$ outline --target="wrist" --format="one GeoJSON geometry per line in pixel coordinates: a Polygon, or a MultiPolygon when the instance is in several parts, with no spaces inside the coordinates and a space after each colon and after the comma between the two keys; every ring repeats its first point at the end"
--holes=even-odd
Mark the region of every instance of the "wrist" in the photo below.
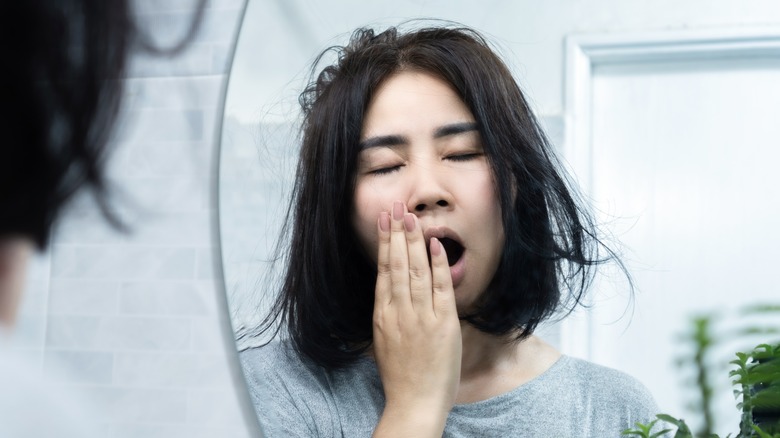
{"type": "Polygon", "coordinates": [[[407,402],[396,403],[388,402],[385,407],[381,418],[373,436],[377,438],[385,436],[424,437],[442,437],[447,417],[452,406],[445,407],[440,403],[429,401],[407,402]]]}

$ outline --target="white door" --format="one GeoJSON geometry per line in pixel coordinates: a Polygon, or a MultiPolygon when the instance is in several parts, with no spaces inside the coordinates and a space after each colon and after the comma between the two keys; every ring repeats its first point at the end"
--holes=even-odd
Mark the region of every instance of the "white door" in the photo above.
{"type": "MultiPolygon", "coordinates": [[[[619,62],[592,62],[586,76],[587,88],[583,93],[589,104],[577,115],[580,128],[573,133],[587,138],[573,138],[570,152],[576,171],[585,177],[586,193],[595,200],[600,221],[624,244],[623,255],[638,288],[632,302],[627,296],[625,282],[616,274],[600,280],[585,326],[589,336],[579,353],[594,361],[626,371],[643,381],[653,392],[662,410],[698,425],[698,418],[684,407],[696,397],[684,380],[693,378],[689,370],[675,367],[675,359],[690,352],[690,346],[679,339],[692,315],[719,312],[717,337],[739,322],[728,318],[741,306],[755,302],[780,301],[777,271],[780,251],[780,121],[780,58],[756,50],[716,51],[707,55],[681,56],[620,57],[619,62]]],[[[712,359],[721,364],[715,368],[717,433],[737,432],[739,419],[730,387],[727,364],[738,346],[727,344],[713,352],[712,359]]],[[[568,332],[570,346],[578,337],[568,332]]]]}

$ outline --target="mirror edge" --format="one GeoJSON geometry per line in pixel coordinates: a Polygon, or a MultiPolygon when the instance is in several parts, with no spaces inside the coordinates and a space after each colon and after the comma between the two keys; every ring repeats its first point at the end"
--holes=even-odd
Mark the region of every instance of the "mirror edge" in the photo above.
{"type": "Polygon", "coordinates": [[[264,437],[248,390],[248,386],[239,359],[235,341],[234,331],[225,287],[219,207],[220,203],[219,188],[221,161],[221,146],[222,142],[227,98],[236,51],[241,31],[244,26],[249,0],[242,0],[240,11],[231,44],[231,48],[227,58],[216,116],[217,117],[212,150],[212,162],[209,202],[211,213],[211,235],[213,279],[217,301],[221,333],[225,356],[227,360],[233,388],[245,426],[249,436],[264,437]]]}

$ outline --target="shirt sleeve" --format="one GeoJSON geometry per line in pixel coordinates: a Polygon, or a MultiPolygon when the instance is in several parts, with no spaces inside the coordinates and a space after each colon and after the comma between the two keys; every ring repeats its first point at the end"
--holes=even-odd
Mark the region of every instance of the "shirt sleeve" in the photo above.
{"type": "MultiPolygon", "coordinates": [[[[634,378],[627,376],[624,385],[627,387],[624,393],[624,399],[618,401],[619,405],[623,405],[625,410],[624,415],[626,424],[625,429],[637,429],[636,424],[641,423],[646,425],[657,419],[655,416],[661,412],[654,398],[646,386],[634,378]]],[[[668,428],[672,430],[658,437],[662,438],[672,438],[675,429],[672,425],[668,425],[661,421],[657,421],[651,432],[656,433],[668,428]]]]}

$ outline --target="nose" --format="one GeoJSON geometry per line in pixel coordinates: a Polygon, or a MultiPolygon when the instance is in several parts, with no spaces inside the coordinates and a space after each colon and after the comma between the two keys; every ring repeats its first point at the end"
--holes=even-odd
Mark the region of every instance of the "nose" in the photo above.
{"type": "Polygon", "coordinates": [[[449,206],[449,202],[443,199],[440,199],[431,205],[427,204],[429,203],[421,202],[414,205],[413,210],[417,212],[422,212],[434,205],[441,207],[447,207],[449,206]]]}
{"type": "Polygon", "coordinates": [[[438,172],[427,166],[426,167],[417,169],[415,177],[411,185],[411,192],[407,206],[409,210],[418,214],[426,212],[431,212],[438,209],[442,209],[447,210],[453,206],[453,195],[447,187],[447,177],[446,172],[438,172]]]}

